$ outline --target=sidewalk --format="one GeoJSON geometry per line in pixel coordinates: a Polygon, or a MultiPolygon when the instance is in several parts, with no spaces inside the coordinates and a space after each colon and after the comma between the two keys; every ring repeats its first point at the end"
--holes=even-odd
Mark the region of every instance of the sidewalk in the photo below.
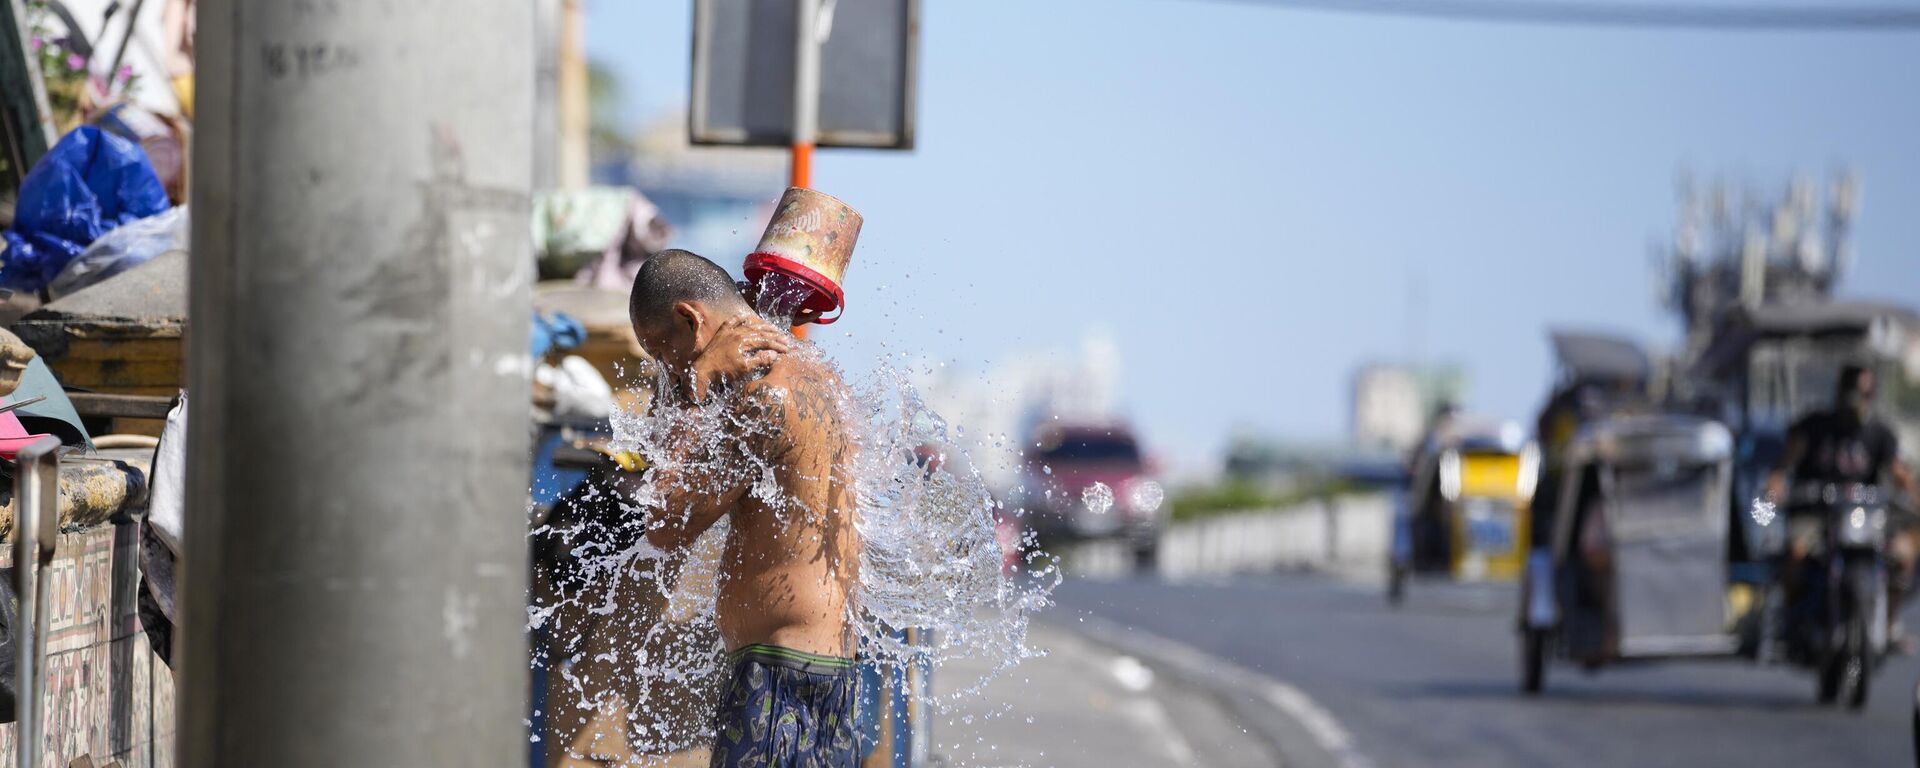
{"type": "MultiPolygon", "coordinates": [[[[1107,650],[1055,625],[1033,623],[1029,643],[1049,655],[1026,661],[974,695],[963,697],[932,719],[935,765],[979,767],[1020,766],[1071,768],[1202,766],[1229,768],[1272,766],[1277,763],[1260,739],[1246,732],[1234,716],[1211,694],[1156,674],[1139,660],[1107,650]]],[[[933,680],[936,695],[948,702],[958,689],[979,679],[989,666],[971,659],[951,661],[933,680]]]]}

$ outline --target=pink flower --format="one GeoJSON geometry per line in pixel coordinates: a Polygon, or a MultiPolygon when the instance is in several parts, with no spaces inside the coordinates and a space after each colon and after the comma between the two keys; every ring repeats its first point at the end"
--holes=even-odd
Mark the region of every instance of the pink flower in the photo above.
{"type": "Polygon", "coordinates": [[[69,54],[66,60],[67,67],[72,70],[80,70],[86,66],[86,59],[77,54],[69,54]]]}
{"type": "Polygon", "coordinates": [[[44,49],[45,41],[36,35],[31,41],[31,47],[33,51],[38,52],[44,49]]]}
{"type": "Polygon", "coordinates": [[[118,70],[117,79],[124,81],[131,79],[133,75],[133,68],[129,65],[124,65],[118,70]]]}

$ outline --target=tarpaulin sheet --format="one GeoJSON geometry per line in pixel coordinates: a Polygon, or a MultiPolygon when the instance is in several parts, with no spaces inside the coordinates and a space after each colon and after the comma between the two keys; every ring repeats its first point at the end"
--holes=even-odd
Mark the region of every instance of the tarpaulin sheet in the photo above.
{"type": "Polygon", "coordinates": [[[81,126],[68,134],[25,176],[20,189],[12,228],[2,233],[7,247],[0,254],[0,286],[25,291],[40,291],[95,239],[123,224],[165,212],[172,204],[142,149],[134,143],[91,126],[81,126]]]}

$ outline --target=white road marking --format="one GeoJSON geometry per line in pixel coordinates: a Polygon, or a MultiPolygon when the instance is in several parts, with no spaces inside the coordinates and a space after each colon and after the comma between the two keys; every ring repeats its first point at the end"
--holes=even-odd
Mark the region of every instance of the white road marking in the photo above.
{"type": "Polygon", "coordinates": [[[1224,688],[1249,689],[1301,726],[1319,749],[1332,757],[1341,768],[1372,768],[1372,763],[1357,747],[1351,734],[1330,711],[1321,706],[1302,690],[1262,673],[1251,670],[1178,641],[1140,630],[1126,627],[1101,617],[1087,616],[1075,624],[1095,637],[1139,652],[1144,656],[1184,671],[1188,676],[1208,679],[1212,684],[1224,688]]]}
{"type": "Polygon", "coordinates": [[[1191,744],[1171,719],[1164,705],[1150,692],[1154,683],[1153,670],[1131,656],[1110,653],[1103,647],[1093,647],[1083,639],[1069,634],[1061,638],[1067,643],[1083,646],[1072,651],[1072,656],[1084,660],[1110,677],[1126,694],[1119,709],[1147,731],[1161,734],[1155,741],[1161,745],[1175,765],[1199,766],[1197,754],[1191,744]]]}
{"type": "Polygon", "coordinates": [[[1351,735],[1330,712],[1320,706],[1308,695],[1294,686],[1268,679],[1264,697],[1270,703],[1284,712],[1307,730],[1318,746],[1335,757],[1343,768],[1370,768],[1370,762],[1356,749],[1351,735]]]}
{"type": "Polygon", "coordinates": [[[1122,655],[1113,658],[1109,666],[1109,672],[1122,687],[1131,692],[1138,694],[1147,692],[1154,684],[1154,675],[1151,669],[1133,657],[1122,655]]]}
{"type": "Polygon", "coordinates": [[[1196,754],[1191,745],[1171,720],[1164,706],[1156,698],[1140,695],[1128,700],[1125,709],[1129,715],[1150,730],[1165,734],[1159,742],[1176,765],[1194,766],[1199,764],[1196,754]]]}

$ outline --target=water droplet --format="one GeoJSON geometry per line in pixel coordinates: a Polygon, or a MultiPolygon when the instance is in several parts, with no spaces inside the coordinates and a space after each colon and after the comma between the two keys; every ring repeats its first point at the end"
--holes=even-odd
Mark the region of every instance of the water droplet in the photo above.
{"type": "Polygon", "coordinates": [[[1082,490],[1082,500],[1089,511],[1096,515],[1105,513],[1112,507],[1114,500],[1113,492],[1108,486],[1100,482],[1095,482],[1082,490]]]}

